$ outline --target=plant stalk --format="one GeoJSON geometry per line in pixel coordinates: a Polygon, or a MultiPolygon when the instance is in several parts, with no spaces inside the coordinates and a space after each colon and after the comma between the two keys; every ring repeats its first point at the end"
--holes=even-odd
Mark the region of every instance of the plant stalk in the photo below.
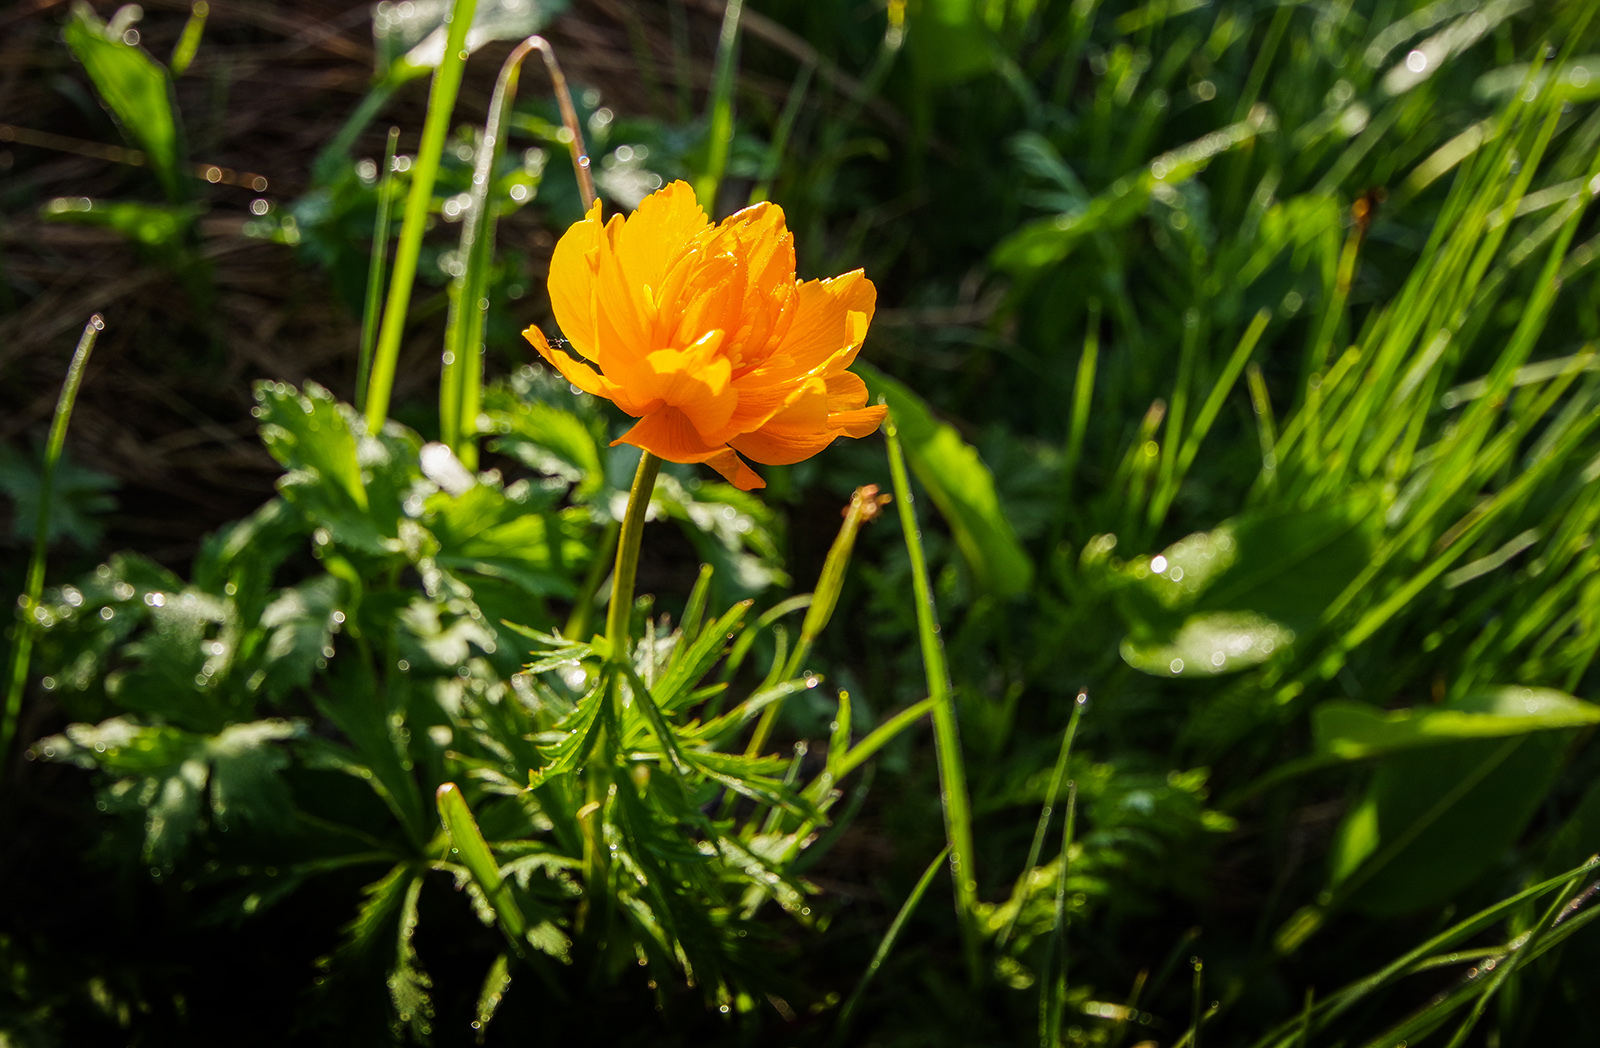
{"type": "Polygon", "coordinates": [[[402,335],[443,147],[462,77],[466,58],[465,41],[476,10],[477,0],[455,0],[451,13],[445,55],[433,79],[423,134],[414,166],[411,187],[407,197],[392,277],[377,343],[366,405],[367,428],[372,434],[380,431],[387,419],[402,335]]]}
{"type": "Polygon", "coordinates": [[[55,474],[63,451],[66,433],[86,365],[98,335],[105,325],[102,316],[94,313],[86,324],[70,364],[55,410],[46,448],[38,494],[38,514],[32,551],[11,658],[3,716],[0,720],[0,768],[9,755],[17,728],[31,657],[31,650],[38,623],[37,612],[43,586],[55,474]]]}
{"type": "Polygon", "coordinates": [[[611,658],[620,661],[627,657],[628,633],[643,526],[662,460],[646,450],[642,455],[631,489],[628,503],[619,534],[610,601],[607,610],[607,637],[611,650],[611,658]]]}
{"type": "Polygon", "coordinates": [[[969,974],[975,986],[980,979],[979,943],[975,919],[977,899],[971,810],[956,714],[923,547],[920,538],[904,456],[892,414],[886,419],[885,428],[893,485],[912,570],[916,614],[934,724],[936,750],[957,915],[961,926],[969,974]]]}

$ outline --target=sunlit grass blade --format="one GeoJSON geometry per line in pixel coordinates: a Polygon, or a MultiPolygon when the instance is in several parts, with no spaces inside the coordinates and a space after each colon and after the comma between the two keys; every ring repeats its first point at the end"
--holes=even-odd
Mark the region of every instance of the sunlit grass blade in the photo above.
{"type": "Polygon", "coordinates": [[[450,447],[469,470],[477,467],[477,447],[474,438],[480,406],[483,377],[483,337],[487,319],[489,278],[493,265],[499,202],[490,198],[496,163],[503,152],[511,106],[515,98],[523,60],[544,41],[535,35],[519,43],[505,59],[496,82],[482,136],[478,142],[468,204],[464,212],[457,261],[459,268],[452,281],[442,363],[440,411],[441,442],[450,447]]]}
{"type": "Polygon", "coordinates": [[[365,405],[385,286],[384,275],[387,269],[389,240],[395,187],[395,161],[400,133],[399,127],[390,127],[377,188],[377,213],[375,218],[364,305],[360,347],[354,395],[356,410],[361,411],[365,405]]]}
{"type": "Polygon", "coordinates": [[[387,419],[404,328],[443,147],[466,62],[465,40],[476,10],[477,0],[455,0],[451,11],[445,53],[433,79],[421,142],[412,169],[412,180],[405,206],[388,295],[376,344],[365,408],[368,432],[378,433],[387,419]]]}
{"type": "MultiPolygon", "coordinates": [[[[826,626],[837,604],[857,534],[862,523],[876,518],[888,498],[879,494],[875,484],[857,488],[845,513],[844,521],[827,556],[795,646],[784,660],[776,675],[779,680],[791,679],[799,672],[816,638],[826,626]]],[[[754,733],[747,753],[760,753],[781,709],[782,703],[774,703],[764,714],[754,733]]]]}
{"type": "Polygon", "coordinates": [[[907,921],[917,907],[950,851],[948,844],[929,864],[906,899],[885,933],[867,968],[841,1010],[832,1041],[835,1044],[842,1044],[861,997],[894,947],[907,921]]]}
{"type": "Polygon", "coordinates": [[[541,52],[562,117],[566,142],[585,210],[592,208],[597,199],[590,158],[587,151],[581,125],[564,75],[552,47],[542,38],[534,37],[534,46],[541,52]]]}
{"type": "MultiPolygon", "coordinates": [[[[1458,922],[1387,964],[1377,971],[1322,998],[1312,1009],[1314,1030],[1323,1028],[1383,987],[1429,963],[1429,959],[1455,944],[1464,942],[1506,918],[1525,903],[1561,889],[1574,878],[1595,871],[1596,859],[1591,860],[1535,884],[1458,922]]],[[[1299,1039],[1305,1023],[1303,1015],[1282,1024],[1254,1043],[1254,1048],[1287,1048],[1299,1039]]],[[[1545,938],[1540,945],[1547,949],[1570,933],[1573,921],[1565,911],[1556,921],[1566,920],[1566,926],[1545,938]]],[[[1600,914],[1599,909],[1584,917],[1600,914]]]]}
{"type": "MultiPolygon", "coordinates": [[[[1059,856],[1059,865],[1054,895],[1053,924],[1046,946],[1046,959],[1041,973],[1040,1016],[1040,1048],[1052,1048],[1061,1043],[1061,1022],[1065,1010],[1067,986],[1067,951],[1068,922],[1066,912],[1067,885],[1070,866],[1070,855],[1075,833],[1077,804],[1077,783],[1069,783],[1066,815],[1059,856]]],[[[1075,706],[1072,723],[1074,727],[1082,705],[1075,706]]]]}
{"type": "Polygon", "coordinates": [[[769,199],[772,187],[785,155],[792,132],[816,69],[816,60],[808,60],[803,62],[793,82],[778,122],[774,128],[770,143],[747,203],[752,205],[769,199]]]}
{"type": "Polygon", "coordinates": [[[1073,494],[1088,428],[1094,391],[1100,344],[1101,307],[1098,298],[1089,303],[1084,341],[1074,381],[1068,429],[1061,470],[1061,507],[1058,511],[1057,533],[1054,537],[1058,540],[1060,529],[1064,528],[1072,506],[1073,494]]]}
{"type": "Polygon", "coordinates": [[[191,8],[190,15],[184,26],[169,62],[169,67],[175,77],[183,75],[195,58],[209,13],[209,4],[202,0],[197,0],[191,8]]]}
{"type": "Polygon", "coordinates": [[[884,426],[895,495],[911,567],[919,639],[932,708],[936,747],[957,914],[963,934],[969,973],[975,983],[979,976],[978,935],[975,923],[977,896],[971,805],[967,785],[967,776],[948,671],[903,451],[891,414],[884,426]]]}
{"type": "Polygon", "coordinates": [[[733,97],[735,91],[740,22],[743,0],[727,0],[719,34],[712,84],[706,119],[707,132],[705,165],[694,185],[696,197],[715,218],[717,194],[725,173],[734,130],[733,97]]]}
{"type": "MultiPolygon", "coordinates": [[[[1087,691],[1080,691],[1075,701],[1053,771],[1023,870],[1025,875],[1037,866],[1053,814],[1054,806],[1058,803],[1079,722],[1088,700],[1087,691]]],[[[997,947],[1003,948],[1014,932],[1016,921],[1021,912],[1020,907],[1013,913],[997,940],[997,947]]]]}
{"type": "Polygon", "coordinates": [[[33,642],[37,626],[36,614],[42,593],[50,528],[53,492],[56,472],[64,447],[64,441],[84,372],[98,335],[105,328],[102,317],[95,313],[85,326],[70,363],[55,409],[45,451],[38,491],[38,514],[24,592],[20,601],[20,618],[15,627],[3,714],[0,724],[0,767],[4,766],[13,744],[31,660],[33,642]]]}

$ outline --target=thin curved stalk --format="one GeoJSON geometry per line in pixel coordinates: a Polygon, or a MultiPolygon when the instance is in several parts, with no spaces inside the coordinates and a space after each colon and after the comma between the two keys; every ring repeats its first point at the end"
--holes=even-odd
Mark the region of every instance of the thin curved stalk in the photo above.
{"type": "Polygon", "coordinates": [[[36,613],[42,593],[49,531],[50,513],[56,470],[63,451],[65,436],[86,365],[104,321],[100,314],[94,314],[86,324],[72,359],[58,400],[48,438],[38,492],[38,512],[33,547],[12,652],[3,716],[0,720],[0,764],[9,755],[16,730],[31,658],[31,650],[38,622],[36,613]]]}

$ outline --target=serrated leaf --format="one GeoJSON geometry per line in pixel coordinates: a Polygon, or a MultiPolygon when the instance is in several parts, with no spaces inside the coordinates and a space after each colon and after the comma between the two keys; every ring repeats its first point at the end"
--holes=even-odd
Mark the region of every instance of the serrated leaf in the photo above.
{"type": "Polygon", "coordinates": [[[312,381],[300,392],[283,383],[258,383],[255,390],[262,443],[287,472],[279,481],[280,494],[315,524],[326,528],[335,543],[380,556],[398,550],[402,503],[414,485],[421,481],[419,437],[390,422],[377,437],[367,434],[363,418],[312,381]]]}
{"type": "Polygon", "coordinates": [[[424,1041],[431,1035],[431,1022],[434,1016],[433,1004],[427,991],[432,987],[432,980],[421,966],[412,940],[418,920],[418,900],[423,881],[421,875],[412,877],[406,886],[400,908],[394,965],[386,978],[399,1024],[410,1029],[413,1035],[424,1041]]]}
{"type": "Polygon", "coordinates": [[[330,575],[319,575],[297,586],[282,591],[263,611],[259,625],[268,632],[264,655],[262,689],[270,697],[279,698],[308,684],[332,639],[342,588],[342,582],[330,575]]]}
{"type": "Polygon", "coordinates": [[[495,959],[485,977],[476,1005],[474,1027],[477,1031],[476,1039],[479,1044],[483,1043],[489,1026],[512,981],[508,966],[508,956],[502,952],[495,959]]]}
{"type": "MultiPolygon", "coordinates": [[[[53,482],[51,503],[48,509],[47,540],[52,543],[64,537],[85,550],[98,546],[103,529],[98,517],[115,509],[117,503],[110,493],[118,486],[112,477],[75,464],[64,450],[57,463],[53,482]]],[[[11,535],[19,541],[30,542],[34,538],[39,512],[40,464],[7,445],[0,445],[0,490],[13,500],[11,535]]]]}

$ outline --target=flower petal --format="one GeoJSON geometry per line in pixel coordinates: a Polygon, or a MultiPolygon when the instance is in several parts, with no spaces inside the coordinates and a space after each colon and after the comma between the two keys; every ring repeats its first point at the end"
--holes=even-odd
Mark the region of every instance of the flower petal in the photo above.
{"type": "Polygon", "coordinates": [[[825,376],[828,409],[830,413],[854,410],[863,407],[868,400],[868,391],[865,383],[859,376],[852,372],[842,370],[825,376]]]}
{"type": "Polygon", "coordinates": [[[793,317],[785,334],[776,347],[771,368],[776,374],[793,375],[805,374],[838,357],[844,360],[841,367],[847,367],[863,340],[875,308],[875,287],[860,269],[828,280],[804,282],[797,286],[795,299],[791,306],[793,317]],[[841,356],[842,349],[850,352],[841,356]]]}
{"type": "Polygon", "coordinates": [[[541,356],[573,385],[592,395],[611,399],[613,392],[610,383],[590,366],[551,346],[538,326],[531,326],[522,333],[541,356]]]}
{"type": "Polygon", "coordinates": [[[696,463],[705,462],[726,449],[726,445],[711,445],[702,438],[686,415],[676,407],[665,406],[640,418],[627,432],[612,442],[612,446],[625,443],[639,447],[669,461],[684,463],[696,463]]]}
{"type": "Polygon", "coordinates": [[[647,286],[655,293],[660,292],[666,275],[674,260],[684,252],[696,235],[709,228],[710,224],[691,187],[683,181],[675,181],[645,198],[623,225],[616,239],[616,252],[629,287],[637,295],[647,286]]]}
{"type": "Polygon", "coordinates": [[[688,418],[677,408],[665,407],[640,419],[627,433],[613,441],[612,445],[629,443],[668,461],[690,464],[703,463],[712,467],[730,483],[742,490],[754,490],[765,486],[765,482],[726,445],[714,446],[703,441],[688,418]]]}
{"type": "Polygon", "coordinates": [[[552,255],[548,280],[548,292],[558,326],[575,351],[590,360],[596,360],[595,302],[594,297],[597,254],[602,233],[600,206],[597,202],[582,220],[571,226],[558,242],[552,255]]]}
{"type": "Polygon", "coordinates": [[[849,411],[831,412],[829,416],[829,425],[838,432],[853,438],[863,438],[877,431],[882,424],[888,410],[885,405],[875,405],[849,411]]]}

